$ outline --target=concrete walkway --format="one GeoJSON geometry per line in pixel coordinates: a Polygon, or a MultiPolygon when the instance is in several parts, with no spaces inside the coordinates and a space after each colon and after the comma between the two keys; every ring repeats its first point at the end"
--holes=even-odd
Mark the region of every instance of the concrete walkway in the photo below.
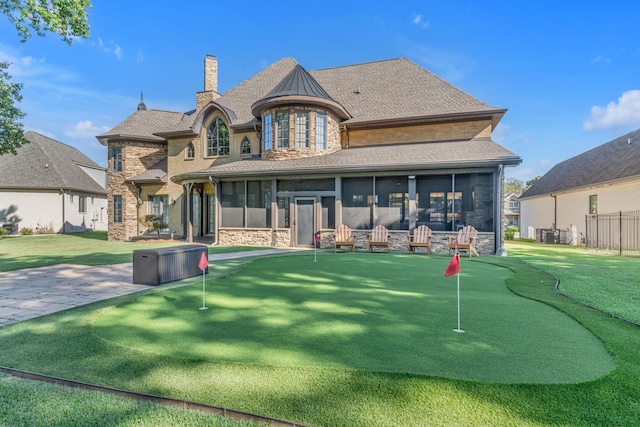
{"type": "MultiPolygon", "coordinates": [[[[132,284],[133,268],[132,263],[114,265],[92,266],[64,264],[0,273],[0,327],[5,325],[106,299],[147,289],[152,286],[132,284]]],[[[288,252],[290,249],[267,249],[269,250],[248,251],[223,254],[210,254],[208,260],[212,261],[261,256],[288,252]]]]}

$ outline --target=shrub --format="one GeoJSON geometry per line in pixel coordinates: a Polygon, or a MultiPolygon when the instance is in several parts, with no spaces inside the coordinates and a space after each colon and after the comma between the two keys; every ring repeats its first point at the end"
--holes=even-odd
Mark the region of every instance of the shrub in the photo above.
{"type": "Polygon", "coordinates": [[[8,231],[6,228],[2,227],[0,227],[0,239],[9,232],[8,231]]]}
{"type": "Polygon", "coordinates": [[[28,227],[25,227],[20,229],[20,234],[23,235],[32,235],[33,233],[33,229],[28,227]]]}
{"type": "Polygon", "coordinates": [[[506,227],[504,234],[506,240],[514,240],[514,236],[516,232],[519,232],[519,228],[520,227],[511,225],[511,226],[506,227]]]}
{"type": "Polygon", "coordinates": [[[163,221],[163,217],[160,215],[156,215],[150,214],[152,215],[146,215],[140,218],[139,217],[139,222],[144,225],[150,230],[157,231],[158,238],[160,235],[160,230],[164,229],[169,226],[163,221]]]}

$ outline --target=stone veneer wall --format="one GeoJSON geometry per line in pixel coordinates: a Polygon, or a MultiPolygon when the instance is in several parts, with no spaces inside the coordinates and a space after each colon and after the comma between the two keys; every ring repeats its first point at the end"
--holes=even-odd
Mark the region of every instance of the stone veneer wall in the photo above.
{"type": "Polygon", "coordinates": [[[143,172],[168,155],[166,146],[162,144],[128,141],[124,143],[109,143],[109,154],[113,146],[122,146],[122,172],[113,172],[113,159],[110,155],[108,162],[108,214],[109,218],[108,229],[108,240],[129,240],[137,235],[139,226],[138,219],[138,197],[136,185],[124,182],[126,179],[134,177],[143,172]],[[113,195],[122,195],[122,223],[113,223],[113,195]]]}
{"type": "MultiPolygon", "coordinates": [[[[239,228],[219,228],[218,245],[229,245],[272,246],[272,229],[257,228],[253,229],[239,228]]],[[[457,232],[434,232],[431,243],[432,253],[448,253],[448,238],[456,239],[457,232]]],[[[408,231],[389,231],[390,238],[389,245],[389,251],[408,252],[408,231]]],[[[494,255],[495,234],[488,232],[484,233],[480,232],[475,246],[479,253],[494,255]]],[[[368,250],[368,237],[371,230],[351,230],[356,237],[355,248],[359,250],[368,250]]],[[[291,247],[290,229],[276,229],[275,234],[276,247],[291,247]]],[[[329,249],[334,247],[334,230],[322,230],[320,234],[320,249],[329,249]]]]}
{"type": "Polygon", "coordinates": [[[276,108],[266,111],[265,114],[272,113],[272,126],[273,130],[272,149],[262,152],[262,159],[267,160],[282,160],[307,157],[332,153],[341,149],[341,138],[339,126],[339,120],[329,111],[316,108],[311,108],[307,107],[298,109],[289,107],[291,108],[276,108]],[[309,148],[295,148],[295,111],[302,110],[309,112],[309,148]],[[289,111],[289,148],[278,148],[275,116],[278,111],[289,111]],[[327,150],[316,150],[316,113],[326,114],[327,118],[327,150]]]}

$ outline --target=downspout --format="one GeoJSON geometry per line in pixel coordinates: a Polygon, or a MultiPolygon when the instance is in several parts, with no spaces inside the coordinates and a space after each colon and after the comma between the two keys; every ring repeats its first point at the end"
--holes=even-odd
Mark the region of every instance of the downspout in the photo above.
{"type": "Polygon", "coordinates": [[[64,189],[60,189],[62,197],[62,234],[66,233],[65,232],[65,225],[66,221],[65,210],[65,193],[64,189]]]}
{"type": "MultiPolygon", "coordinates": [[[[211,175],[210,176],[209,174],[208,179],[214,188],[215,196],[215,210],[214,233],[214,244],[218,244],[218,219],[219,215],[218,198],[218,182],[213,179],[211,175]]],[[[210,211],[208,214],[210,215],[210,211]]]]}
{"type": "Polygon", "coordinates": [[[141,187],[138,185],[137,187],[136,185],[137,193],[136,215],[136,221],[137,229],[136,236],[140,236],[140,221],[137,219],[140,218],[140,208],[142,203],[141,196],[141,187]]]}
{"type": "Polygon", "coordinates": [[[552,193],[549,195],[554,198],[554,218],[553,227],[552,227],[554,231],[557,229],[557,195],[552,193]]]}
{"type": "Polygon", "coordinates": [[[503,198],[502,190],[503,184],[504,164],[498,164],[498,171],[496,187],[496,207],[495,205],[496,218],[495,222],[496,226],[496,239],[495,243],[496,255],[500,256],[504,256],[508,255],[504,247],[502,224],[503,198]]]}

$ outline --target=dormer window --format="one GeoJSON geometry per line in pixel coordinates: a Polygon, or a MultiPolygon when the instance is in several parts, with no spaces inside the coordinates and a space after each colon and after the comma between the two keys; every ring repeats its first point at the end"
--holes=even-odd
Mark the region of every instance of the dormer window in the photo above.
{"type": "Polygon", "coordinates": [[[189,143],[186,148],[185,151],[185,158],[188,159],[193,159],[195,156],[195,151],[193,143],[189,143]]]}
{"type": "Polygon", "coordinates": [[[241,150],[240,150],[242,155],[246,155],[251,154],[251,143],[249,139],[245,136],[242,141],[241,144],[241,150]]]}
{"type": "Polygon", "coordinates": [[[207,135],[206,156],[210,157],[215,156],[229,156],[229,131],[225,123],[217,116],[212,122],[207,131],[207,135]]]}

